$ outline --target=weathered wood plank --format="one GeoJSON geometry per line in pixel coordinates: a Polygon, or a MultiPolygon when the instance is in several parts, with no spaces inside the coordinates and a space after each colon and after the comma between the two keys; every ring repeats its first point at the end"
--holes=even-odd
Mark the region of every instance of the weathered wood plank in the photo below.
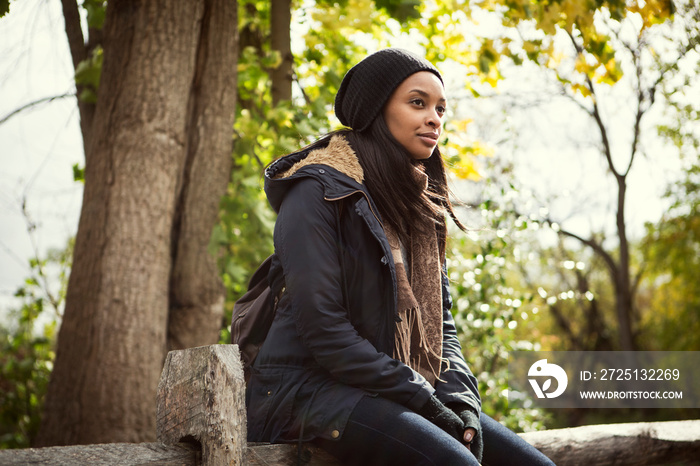
{"type": "Polygon", "coordinates": [[[168,444],[191,440],[199,442],[202,449],[202,462],[204,466],[237,465],[243,464],[247,436],[245,398],[245,384],[238,345],[212,345],[169,352],[164,367],[158,388],[156,404],[156,434],[159,441],[168,444]]]}
{"type": "MultiPolygon", "coordinates": [[[[519,434],[527,441],[545,453],[559,466],[596,465],[641,465],[700,465],[700,420],[645,423],[598,425],[519,434]]],[[[153,465],[164,466],[198,466],[202,464],[198,447],[186,444],[168,445],[151,443],[147,444],[107,444],[16,450],[0,450],[0,465],[6,466],[35,465],[80,466],[88,464],[99,466],[153,465]]],[[[290,466],[296,464],[297,454],[296,445],[284,444],[256,444],[250,443],[245,453],[245,466],[290,466]]],[[[323,450],[304,444],[302,457],[308,466],[329,466],[339,464],[323,450]]]]}
{"type": "MultiPolygon", "coordinates": [[[[544,453],[559,466],[569,466],[588,465],[605,466],[610,465],[623,466],[700,465],[700,420],[584,426],[580,427],[518,434],[524,439],[544,453]]],[[[297,452],[296,445],[249,444],[249,449],[246,458],[251,466],[274,465],[287,466],[296,465],[297,452]]],[[[338,464],[330,455],[314,447],[304,445],[305,452],[303,458],[310,458],[310,465],[333,465],[338,464]]]]}
{"type": "MultiPolygon", "coordinates": [[[[297,466],[298,449],[296,444],[267,444],[263,443],[257,444],[250,443],[246,452],[245,461],[245,466],[297,466]]],[[[301,464],[308,466],[340,466],[340,463],[331,455],[318,447],[303,443],[301,457],[302,459],[301,464]]]]}
{"type": "Polygon", "coordinates": [[[585,426],[520,434],[521,437],[539,449],[560,466],[585,464],[598,466],[619,465],[641,466],[650,465],[700,465],[700,420],[676,421],[596,425],[585,426]]]}
{"type": "Polygon", "coordinates": [[[199,466],[201,462],[201,455],[198,447],[186,444],[166,445],[159,443],[143,443],[139,444],[121,443],[112,444],[84,445],[58,447],[35,448],[14,450],[0,450],[0,465],[7,466],[101,466],[199,466]]]}

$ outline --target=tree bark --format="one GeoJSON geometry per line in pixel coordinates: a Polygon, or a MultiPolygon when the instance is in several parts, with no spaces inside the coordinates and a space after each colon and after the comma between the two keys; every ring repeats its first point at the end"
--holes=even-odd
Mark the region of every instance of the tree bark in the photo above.
{"type": "Polygon", "coordinates": [[[189,229],[193,236],[182,235],[182,224],[208,221],[209,216],[192,213],[193,206],[207,213],[216,208],[226,183],[218,173],[194,174],[195,169],[216,171],[226,167],[219,160],[230,156],[230,146],[220,143],[231,135],[235,97],[236,41],[236,2],[213,0],[182,2],[174,0],[109,0],[104,29],[104,62],[90,141],[86,146],[85,190],[63,320],[60,330],[55,364],[45,403],[45,411],[37,446],[117,442],[143,442],[155,439],[155,393],[167,346],[167,330],[174,257],[181,238],[188,238],[197,245],[208,241],[212,225],[189,229]],[[206,188],[202,196],[191,193],[202,187],[206,188]],[[209,144],[198,142],[208,137],[217,142],[209,144]],[[223,69],[212,71],[211,63],[223,69]],[[201,185],[190,185],[192,179],[201,185]],[[195,235],[206,235],[205,241],[195,235]],[[206,108],[213,101],[220,103],[206,108]]]}
{"type": "Polygon", "coordinates": [[[292,80],[293,58],[291,51],[291,38],[290,34],[291,16],[291,0],[271,0],[271,46],[272,50],[280,52],[281,62],[279,66],[271,71],[272,89],[272,97],[273,105],[277,105],[280,101],[291,100],[292,94],[292,80]]]}
{"type": "Polygon", "coordinates": [[[216,343],[223,325],[225,289],[220,279],[215,260],[208,251],[211,233],[219,214],[219,200],[224,194],[230,178],[233,159],[232,154],[233,113],[236,103],[236,69],[237,45],[237,10],[225,0],[206,1],[200,36],[195,73],[189,97],[185,164],[179,180],[177,206],[173,231],[173,267],[170,288],[171,292],[168,329],[168,350],[180,349],[216,343]]]}

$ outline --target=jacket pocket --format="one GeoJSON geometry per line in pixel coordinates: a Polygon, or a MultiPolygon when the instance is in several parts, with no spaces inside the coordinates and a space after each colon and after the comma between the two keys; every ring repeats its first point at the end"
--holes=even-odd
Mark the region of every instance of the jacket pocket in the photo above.
{"type": "Polygon", "coordinates": [[[269,373],[254,371],[249,384],[249,395],[247,409],[247,413],[248,441],[261,442],[271,441],[266,434],[266,429],[269,433],[268,423],[275,420],[269,420],[271,409],[280,392],[282,384],[282,374],[269,373]]]}

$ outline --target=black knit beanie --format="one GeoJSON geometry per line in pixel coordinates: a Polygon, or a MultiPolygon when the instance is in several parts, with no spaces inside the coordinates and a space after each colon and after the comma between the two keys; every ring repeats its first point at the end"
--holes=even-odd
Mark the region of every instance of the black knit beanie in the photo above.
{"type": "Polygon", "coordinates": [[[409,76],[420,71],[428,71],[433,73],[442,81],[439,71],[428,61],[402,49],[394,48],[387,48],[370,55],[351,68],[344,77],[335,99],[335,113],[342,124],[351,128],[356,131],[362,131],[368,128],[372,122],[376,118],[393,91],[409,76]]]}

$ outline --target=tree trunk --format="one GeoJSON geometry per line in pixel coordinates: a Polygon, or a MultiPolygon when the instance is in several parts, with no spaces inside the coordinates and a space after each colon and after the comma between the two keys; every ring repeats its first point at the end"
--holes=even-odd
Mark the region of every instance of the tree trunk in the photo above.
{"type": "Polygon", "coordinates": [[[281,62],[279,66],[271,71],[272,89],[272,97],[273,105],[277,105],[280,101],[287,100],[291,100],[292,94],[292,80],[293,58],[291,51],[291,39],[290,35],[291,13],[291,0],[271,0],[271,46],[272,50],[280,52],[281,62]]]}
{"type": "Polygon", "coordinates": [[[224,194],[231,176],[232,154],[233,113],[236,105],[237,20],[235,3],[224,0],[211,0],[206,2],[206,10],[201,27],[195,73],[191,88],[188,110],[186,159],[184,169],[180,176],[173,234],[173,266],[170,289],[170,306],[168,330],[168,350],[180,349],[217,343],[223,323],[225,292],[214,258],[208,250],[212,229],[218,218],[219,200],[224,194]]]}
{"type": "Polygon", "coordinates": [[[626,182],[626,176],[617,174],[618,196],[616,221],[619,243],[619,259],[618,276],[614,277],[615,281],[616,299],[616,310],[619,329],[618,329],[620,344],[620,349],[624,351],[634,351],[636,348],[633,340],[632,321],[633,312],[632,308],[633,304],[630,271],[629,243],[627,238],[625,216],[626,182]]]}
{"type": "MultiPolygon", "coordinates": [[[[90,141],[86,148],[86,165],[84,197],[54,369],[46,399],[44,418],[37,442],[39,446],[115,442],[142,442],[155,440],[155,394],[166,350],[171,277],[188,273],[200,274],[203,266],[179,269],[190,272],[175,272],[172,265],[178,261],[181,240],[189,239],[196,250],[208,241],[212,227],[210,211],[216,209],[228,177],[228,165],[220,160],[230,158],[230,146],[221,142],[230,138],[235,99],[236,41],[236,2],[217,0],[181,2],[174,0],[109,0],[104,29],[104,62],[90,141]]],[[[205,310],[208,320],[212,313],[210,307],[205,310]]],[[[208,292],[218,285],[203,287],[208,292]]],[[[215,325],[221,324],[221,311],[215,325]]]]}

